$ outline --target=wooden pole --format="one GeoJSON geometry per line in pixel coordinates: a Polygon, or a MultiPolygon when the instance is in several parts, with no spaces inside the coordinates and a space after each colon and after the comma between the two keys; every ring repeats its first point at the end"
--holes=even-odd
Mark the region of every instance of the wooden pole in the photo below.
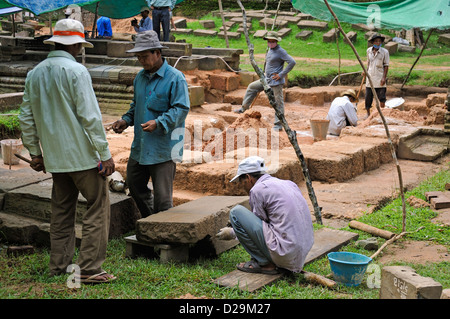
{"type": "Polygon", "coordinates": [[[99,2],[97,2],[96,7],[95,13],[94,20],[93,24],[91,37],[92,39],[95,38],[96,29],[98,13],[99,2]]]}
{"type": "Polygon", "coordinates": [[[221,16],[223,28],[224,30],[224,35],[226,43],[226,47],[229,48],[229,43],[227,33],[225,22],[224,13],[223,15],[222,1],[220,0],[218,0],[219,8],[221,16]]]}
{"type": "Polygon", "coordinates": [[[273,31],[275,26],[279,10],[282,0],[280,0],[278,4],[276,13],[274,18],[274,22],[273,22],[271,30],[273,31]]]}
{"type": "Polygon", "coordinates": [[[401,88],[399,89],[403,89],[403,87],[407,81],[413,69],[420,58],[426,46],[431,35],[434,30],[435,29],[431,29],[424,44],[423,43],[422,48],[419,55],[413,64],[408,73],[405,79],[402,84],[401,88]]]}
{"type": "Polygon", "coordinates": [[[312,203],[317,223],[322,224],[321,211],[321,207],[319,207],[312,184],[311,180],[304,156],[299,147],[297,140],[296,132],[290,129],[284,115],[277,106],[272,88],[268,84],[264,74],[257,64],[254,58],[254,47],[249,38],[247,26],[245,9],[240,0],[236,0],[242,10],[243,14],[243,22],[244,32],[249,50],[249,56],[252,65],[258,75],[263,86],[266,94],[272,107],[275,111],[275,115],[280,121],[292,145],[301,164],[310,199],[312,203]]]}
{"type": "Polygon", "coordinates": [[[392,141],[387,123],[380,107],[380,102],[374,88],[373,82],[370,75],[367,72],[366,68],[363,63],[361,59],[352,42],[348,39],[347,35],[342,28],[339,20],[330,6],[327,0],[323,0],[330,12],[333,16],[337,24],[340,31],[343,35],[351,47],[363,70],[370,84],[371,89],[376,102],[376,107],[378,111],[384,126],[391,151],[392,156],[394,161],[396,165],[399,181],[400,193],[402,201],[403,219],[403,231],[405,231],[406,225],[406,207],[404,195],[403,183],[402,174],[398,160],[396,154],[395,148],[392,141]]]}

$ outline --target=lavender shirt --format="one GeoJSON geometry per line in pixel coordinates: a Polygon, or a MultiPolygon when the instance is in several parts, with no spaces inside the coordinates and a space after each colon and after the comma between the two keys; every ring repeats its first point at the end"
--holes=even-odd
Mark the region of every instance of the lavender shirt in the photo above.
{"type": "Polygon", "coordinates": [[[263,231],[265,240],[273,261],[278,266],[298,273],[302,270],[306,257],[310,250],[314,242],[314,234],[310,212],[306,201],[297,185],[291,181],[278,179],[268,174],[264,174],[258,180],[250,191],[249,200],[253,213],[263,221],[263,231]]]}

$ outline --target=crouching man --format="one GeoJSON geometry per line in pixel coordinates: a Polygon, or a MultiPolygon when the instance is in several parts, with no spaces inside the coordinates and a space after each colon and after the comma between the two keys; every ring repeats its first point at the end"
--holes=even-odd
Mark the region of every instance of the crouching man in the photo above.
{"type": "Polygon", "coordinates": [[[264,159],[257,156],[252,156],[243,160],[239,165],[237,174],[230,182],[237,180],[249,195],[249,200],[251,211],[240,205],[235,206],[230,212],[230,220],[232,227],[224,228],[216,235],[218,239],[228,240],[237,238],[251,257],[250,261],[238,264],[237,269],[245,272],[271,274],[278,274],[282,269],[294,272],[301,272],[306,258],[314,242],[314,233],[309,208],[297,185],[291,181],[278,179],[266,173],[264,159]]]}

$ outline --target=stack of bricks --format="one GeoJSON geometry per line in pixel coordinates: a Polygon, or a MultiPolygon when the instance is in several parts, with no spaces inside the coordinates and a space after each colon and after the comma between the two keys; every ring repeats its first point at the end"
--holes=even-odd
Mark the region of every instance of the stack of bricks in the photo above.
{"type": "Polygon", "coordinates": [[[448,91],[447,98],[447,99],[445,103],[446,105],[446,111],[445,118],[444,131],[446,134],[450,134],[450,86],[448,91]]]}

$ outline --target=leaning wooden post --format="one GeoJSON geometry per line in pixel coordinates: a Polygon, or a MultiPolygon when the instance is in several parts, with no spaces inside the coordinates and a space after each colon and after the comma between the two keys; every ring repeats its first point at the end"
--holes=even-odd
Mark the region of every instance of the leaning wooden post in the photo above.
{"type": "Polygon", "coordinates": [[[406,77],[400,89],[403,89],[403,87],[407,81],[413,69],[420,58],[429,40],[431,35],[434,30],[435,29],[431,29],[425,42],[422,46],[422,48],[419,55],[413,64],[409,71],[409,72],[406,77]]]}
{"type": "Polygon", "coordinates": [[[380,102],[374,88],[372,80],[365,67],[354,46],[347,36],[347,35],[342,28],[340,23],[337,17],[331,8],[327,0],[323,0],[336,22],[340,31],[343,35],[351,47],[361,66],[370,84],[372,92],[376,102],[376,107],[382,120],[386,133],[387,137],[391,150],[392,156],[396,165],[399,179],[400,195],[401,193],[403,216],[403,223],[402,230],[404,233],[406,226],[406,210],[404,194],[403,186],[402,173],[399,165],[394,146],[391,139],[389,129],[383,114],[380,107],[380,102]]]}
{"type": "Polygon", "coordinates": [[[303,155],[298,144],[297,139],[296,132],[290,129],[283,113],[278,109],[272,89],[268,84],[264,74],[255,61],[253,53],[254,49],[253,44],[250,42],[247,29],[245,8],[243,6],[240,0],[237,1],[243,12],[243,22],[244,32],[249,50],[249,55],[251,63],[256,72],[257,73],[264,88],[264,91],[268,97],[270,103],[282,125],[292,145],[301,164],[310,199],[312,203],[317,223],[322,224],[321,211],[321,207],[319,207],[312,184],[311,180],[304,156],[303,155]]]}
{"type": "Polygon", "coordinates": [[[223,15],[222,1],[220,0],[218,0],[218,3],[221,16],[223,28],[224,30],[224,35],[226,43],[226,47],[229,48],[229,43],[227,33],[225,22],[224,13],[223,15]]]}

